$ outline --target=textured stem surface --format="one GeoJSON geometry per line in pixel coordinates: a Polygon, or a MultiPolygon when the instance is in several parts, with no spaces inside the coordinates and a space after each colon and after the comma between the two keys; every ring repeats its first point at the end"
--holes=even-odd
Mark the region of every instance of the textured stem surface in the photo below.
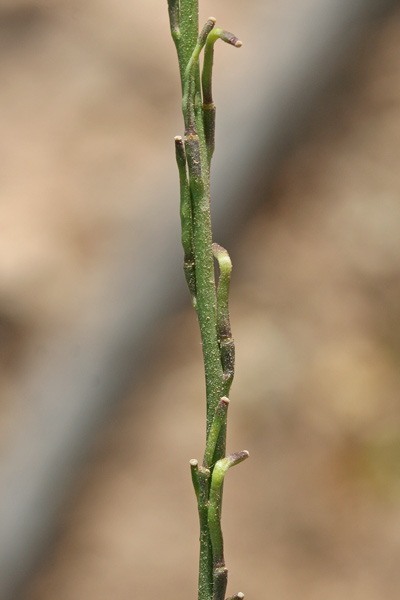
{"type": "Polygon", "coordinates": [[[198,507],[200,527],[200,546],[199,569],[199,577],[198,600],[211,600],[213,591],[213,555],[211,539],[209,534],[208,517],[208,499],[209,495],[210,469],[203,467],[199,467],[199,488],[198,507]]]}
{"type": "Polygon", "coordinates": [[[192,301],[197,313],[201,335],[205,375],[207,404],[206,445],[203,464],[200,468],[196,459],[190,461],[192,481],[198,504],[200,527],[200,551],[198,600],[224,600],[228,573],[224,563],[222,534],[220,525],[223,478],[227,468],[249,456],[245,451],[225,458],[227,409],[229,404],[228,395],[233,376],[234,360],[234,345],[230,330],[228,300],[231,265],[228,252],[212,242],[210,207],[210,164],[214,146],[215,124],[215,108],[212,101],[211,79],[212,75],[213,47],[216,40],[221,39],[237,46],[241,43],[231,34],[219,29],[214,33],[215,18],[209,17],[199,36],[198,31],[198,0],[168,0],[171,33],[177,49],[182,87],[182,108],[185,126],[185,138],[175,137],[176,157],[180,181],[180,210],[182,229],[182,244],[184,252],[184,270],[192,301]],[[203,74],[203,89],[207,103],[202,102],[199,56],[205,45],[206,51],[203,74]],[[218,291],[215,284],[214,255],[219,262],[220,272],[218,291]]]}

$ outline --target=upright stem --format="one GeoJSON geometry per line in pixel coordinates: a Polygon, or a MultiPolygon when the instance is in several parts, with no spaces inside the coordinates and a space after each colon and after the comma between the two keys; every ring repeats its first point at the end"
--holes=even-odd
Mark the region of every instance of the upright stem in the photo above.
{"type": "MultiPolygon", "coordinates": [[[[222,394],[223,375],[217,333],[216,291],[215,289],[209,193],[210,188],[208,163],[205,159],[198,131],[201,131],[204,140],[203,125],[196,110],[196,84],[199,43],[194,50],[185,72],[186,79],[184,83],[184,100],[183,107],[186,126],[185,145],[189,176],[189,184],[192,207],[192,226],[196,289],[196,307],[201,333],[206,386],[207,408],[207,437],[210,431],[216,407],[222,394]]],[[[203,479],[204,491],[199,494],[200,546],[199,582],[199,600],[211,600],[213,589],[213,565],[212,548],[208,524],[207,504],[208,500],[209,480],[203,479]]],[[[221,448],[221,457],[224,453],[224,448],[221,448]]]]}
{"type": "Polygon", "coordinates": [[[223,481],[223,475],[228,467],[247,457],[247,453],[241,453],[225,458],[227,409],[229,402],[227,397],[233,377],[234,357],[234,346],[230,331],[228,299],[231,264],[227,252],[219,246],[212,243],[210,207],[210,165],[214,144],[215,119],[207,117],[209,111],[202,101],[199,62],[200,53],[205,45],[209,49],[204,63],[203,86],[207,99],[211,98],[212,52],[216,39],[235,40],[240,44],[233,35],[218,29],[217,34],[211,35],[216,21],[210,16],[199,36],[198,31],[198,0],[168,0],[171,33],[177,49],[181,79],[182,95],[182,105],[185,127],[185,138],[175,137],[176,157],[179,172],[181,199],[182,244],[184,251],[184,270],[192,301],[197,313],[201,335],[205,373],[207,403],[206,446],[202,467],[194,458],[190,462],[192,479],[197,499],[200,525],[200,552],[198,600],[224,600],[228,574],[223,557],[222,535],[220,522],[223,481]],[[220,277],[217,291],[215,283],[214,255],[220,263],[220,277]]]}
{"type": "Polygon", "coordinates": [[[210,469],[203,466],[199,468],[199,488],[198,507],[200,530],[200,545],[199,568],[198,593],[198,600],[211,600],[213,592],[213,554],[208,522],[209,489],[210,485],[210,478],[211,474],[210,469]]]}
{"type": "MultiPolygon", "coordinates": [[[[189,177],[189,184],[192,207],[192,228],[196,286],[196,307],[201,333],[205,371],[207,403],[207,435],[210,429],[216,407],[222,394],[222,371],[217,332],[216,296],[211,231],[209,168],[205,146],[204,126],[201,109],[201,96],[199,66],[199,55],[215,22],[211,17],[198,37],[198,0],[181,0],[180,5],[176,0],[169,0],[169,10],[175,18],[171,23],[171,30],[176,44],[180,68],[183,99],[183,112],[186,129],[185,136],[185,146],[189,177]],[[176,36],[176,21],[179,21],[179,34],[176,36]],[[178,15],[175,14],[179,4],[178,15]]],[[[178,164],[181,175],[183,166],[178,164]]]]}
{"type": "Polygon", "coordinates": [[[184,86],[185,72],[186,68],[197,42],[199,25],[198,24],[198,0],[173,0],[169,0],[169,6],[172,4],[179,6],[179,26],[180,34],[179,47],[177,47],[179,64],[181,77],[182,91],[183,92],[184,86]]]}
{"type": "Polygon", "coordinates": [[[196,281],[196,295],[197,301],[196,308],[201,332],[206,384],[207,406],[207,436],[211,427],[216,407],[222,395],[223,379],[223,373],[217,331],[216,291],[215,287],[210,212],[208,187],[203,175],[199,137],[196,131],[188,131],[185,137],[185,144],[189,173],[189,180],[192,203],[193,227],[193,239],[196,281]]]}

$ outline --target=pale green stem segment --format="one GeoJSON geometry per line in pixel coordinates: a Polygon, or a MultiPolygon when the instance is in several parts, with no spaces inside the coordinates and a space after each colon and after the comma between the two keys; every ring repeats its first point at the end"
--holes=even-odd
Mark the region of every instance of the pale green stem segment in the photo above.
{"type": "Polygon", "coordinates": [[[225,475],[229,468],[247,459],[249,455],[248,451],[244,451],[235,453],[217,461],[214,467],[212,475],[209,499],[208,516],[208,522],[212,546],[214,568],[225,566],[223,546],[223,539],[221,527],[221,498],[223,483],[225,475]]]}
{"type": "Polygon", "coordinates": [[[184,272],[186,281],[194,308],[196,308],[197,303],[196,296],[196,284],[193,241],[192,211],[189,185],[187,175],[186,162],[186,158],[183,140],[181,136],[175,136],[176,160],[178,168],[180,183],[180,207],[181,229],[181,240],[184,253],[184,272]]]}
{"type": "Polygon", "coordinates": [[[231,332],[229,308],[228,302],[229,300],[229,292],[232,268],[232,263],[228,253],[222,246],[215,243],[213,245],[213,253],[218,262],[220,274],[217,291],[217,329],[220,348],[222,368],[223,370],[223,391],[224,395],[228,396],[234,375],[235,349],[234,340],[231,332]]]}
{"type": "Polygon", "coordinates": [[[216,448],[218,439],[222,426],[226,424],[229,401],[228,397],[222,397],[216,408],[214,419],[207,439],[203,465],[208,468],[212,468],[212,463],[216,448]]]}
{"type": "Polygon", "coordinates": [[[203,105],[203,113],[205,136],[208,162],[209,166],[215,149],[215,133],[216,107],[213,100],[212,89],[212,78],[214,55],[214,45],[217,40],[220,39],[238,48],[242,46],[242,42],[237,37],[230,33],[219,28],[215,28],[209,34],[207,38],[204,54],[204,61],[202,75],[203,105]]]}
{"type": "Polygon", "coordinates": [[[198,461],[195,459],[191,459],[189,463],[190,464],[192,481],[193,486],[197,500],[198,500],[199,496],[199,472],[198,461]]]}

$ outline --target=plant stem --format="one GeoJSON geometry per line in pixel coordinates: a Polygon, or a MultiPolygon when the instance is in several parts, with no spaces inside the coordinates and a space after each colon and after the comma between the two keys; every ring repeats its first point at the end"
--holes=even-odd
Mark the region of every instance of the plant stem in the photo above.
{"type": "Polygon", "coordinates": [[[203,466],[199,468],[199,488],[198,507],[200,530],[200,546],[199,569],[198,594],[198,600],[211,600],[213,591],[213,556],[212,545],[209,531],[208,520],[208,507],[209,485],[211,473],[209,469],[203,466]]]}
{"type": "Polygon", "coordinates": [[[171,33],[177,49],[182,89],[182,108],[185,126],[184,140],[179,136],[175,137],[176,158],[179,172],[181,201],[180,206],[185,275],[192,301],[197,313],[201,334],[207,399],[206,444],[203,466],[198,467],[198,460],[190,460],[192,480],[197,499],[200,525],[200,551],[198,600],[224,600],[228,573],[224,563],[221,524],[220,525],[223,480],[226,469],[249,456],[247,452],[238,453],[225,458],[227,409],[229,403],[228,396],[233,377],[234,365],[234,343],[231,335],[228,305],[229,285],[232,266],[227,251],[212,242],[210,207],[210,162],[214,151],[215,125],[215,107],[212,100],[211,84],[214,43],[218,38],[237,46],[242,45],[233,35],[220,29],[213,31],[215,19],[210,17],[198,36],[198,0],[168,0],[171,33]],[[206,49],[202,82],[204,97],[202,102],[199,62],[200,53],[205,45],[206,49]],[[215,284],[214,257],[218,260],[220,271],[218,290],[215,284]]]}
{"type": "MultiPolygon", "coordinates": [[[[183,110],[185,125],[185,145],[192,213],[192,229],[196,287],[196,306],[202,339],[205,370],[207,402],[207,435],[210,429],[216,407],[222,395],[222,371],[216,327],[216,293],[215,289],[210,210],[210,196],[209,171],[205,145],[204,127],[201,110],[201,98],[199,70],[198,62],[200,53],[215,22],[213,18],[209,19],[198,38],[198,0],[180,0],[179,18],[176,17],[176,0],[169,0],[170,15],[172,10],[175,21],[171,25],[171,32],[174,32],[174,24],[177,19],[179,23],[179,35],[176,43],[180,68],[183,97],[183,110]]],[[[178,162],[180,176],[183,181],[183,166],[178,162]]],[[[186,193],[186,187],[181,185],[181,195],[186,193]]],[[[180,203],[186,206],[186,198],[180,203]]]]}
{"type": "Polygon", "coordinates": [[[222,395],[223,374],[217,332],[216,292],[215,287],[210,214],[208,187],[203,178],[199,137],[195,131],[189,131],[185,137],[185,146],[188,165],[190,190],[192,201],[193,227],[193,239],[196,281],[196,293],[197,301],[196,308],[201,332],[206,383],[207,407],[207,436],[212,424],[216,407],[222,395]]]}

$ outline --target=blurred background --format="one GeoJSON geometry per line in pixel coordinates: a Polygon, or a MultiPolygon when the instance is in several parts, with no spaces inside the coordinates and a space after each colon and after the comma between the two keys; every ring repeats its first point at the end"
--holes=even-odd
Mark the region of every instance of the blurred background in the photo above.
{"type": "MultiPolygon", "coordinates": [[[[0,9],[0,372],[0,600],[127,600],[134,597],[195,598],[197,586],[198,523],[187,461],[202,457],[204,442],[204,385],[198,328],[183,281],[179,241],[178,190],[172,137],[182,133],[177,62],[169,31],[166,1],[1,0],[0,9]]],[[[244,41],[240,51],[217,45],[214,90],[217,107],[217,140],[213,185],[214,239],[229,249],[234,265],[231,293],[231,317],[237,357],[229,420],[228,451],[250,450],[251,459],[227,475],[223,517],[230,595],[242,589],[247,598],[387,600],[398,598],[400,537],[400,169],[400,11],[395,2],[338,2],[330,0],[219,0],[201,2],[201,22],[210,15],[244,41]]]]}

